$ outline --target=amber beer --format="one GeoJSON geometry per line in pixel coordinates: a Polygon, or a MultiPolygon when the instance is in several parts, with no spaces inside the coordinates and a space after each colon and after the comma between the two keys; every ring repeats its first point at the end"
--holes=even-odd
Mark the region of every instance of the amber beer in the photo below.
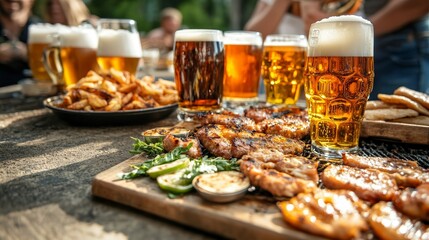
{"type": "Polygon", "coordinates": [[[47,49],[44,51],[45,56],[44,63],[47,70],[55,78],[57,78],[58,85],[65,85],[65,87],[75,83],[82,78],[87,75],[88,71],[93,70],[97,70],[98,67],[97,62],[97,53],[98,37],[95,29],[87,27],[70,27],[58,33],[58,46],[54,46],[47,49]],[[54,63],[48,62],[45,60],[51,58],[51,54],[53,54],[54,63]],[[60,69],[57,68],[58,65],[60,69]]]}
{"type": "Polygon", "coordinates": [[[142,56],[142,51],[139,34],[135,29],[135,23],[133,20],[121,19],[101,19],[98,28],[98,32],[99,40],[97,54],[97,60],[100,68],[107,70],[111,68],[122,71],[127,71],[135,75],[137,71],[138,64],[142,56]],[[117,29],[125,23],[127,29],[117,29]]]}
{"type": "Polygon", "coordinates": [[[289,104],[294,105],[298,100],[301,89],[304,83],[304,77],[307,49],[307,41],[304,35],[268,35],[264,43],[263,57],[261,73],[264,83],[266,95],[266,102],[273,104],[289,104]]]}
{"type": "Polygon", "coordinates": [[[224,40],[225,54],[225,61],[224,82],[223,97],[224,101],[242,101],[255,100],[258,96],[260,72],[262,57],[262,38],[259,32],[233,31],[230,32],[225,32],[224,40]]]}
{"type": "Polygon", "coordinates": [[[312,151],[330,158],[340,158],[343,152],[352,152],[358,150],[358,143],[365,106],[373,86],[374,76],[373,53],[373,25],[368,21],[356,16],[340,16],[324,19],[311,25],[309,43],[309,51],[307,65],[306,97],[310,116],[312,151]]]}
{"type": "Polygon", "coordinates": [[[58,31],[61,26],[46,24],[33,24],[29,26],[28,49],[28,57],[29,65],[33,75],[33,79],[44,81],[50,81],[50,78],[44,67],[43,62],[43,53],[44,49],[48,47],[52,40],[51,35],[58,31]]]}
{"type": "Polygon", "coordinates": [[[210,111],[215,111],[221,109],[223,85],[224,65],[224,47],[222,37],[222,32],[217,30],[191,29],[176,31],[175,35],[174,58],[174,66],[176,86],[179,94],[179,113],[178,118],[181,120],[191,120],[197,114],[210,111]]]}

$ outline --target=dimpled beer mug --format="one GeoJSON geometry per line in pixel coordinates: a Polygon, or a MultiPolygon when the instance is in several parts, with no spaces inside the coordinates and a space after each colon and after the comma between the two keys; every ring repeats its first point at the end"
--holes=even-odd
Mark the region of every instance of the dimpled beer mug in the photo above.
{"type": "Polygon", "coordinates": [[[301,89],[304,83],[304,76],[307,48],[307,38],[303,35],[299,35],[281,34],[279,35],[268,35],[264,43],[262,66],[261,73],[264,83],[266,94],[266,101],[270,104],[286,104],[295,105],[299,97],[301,89]]]}
{"type": "Polygon", "coordinates": [[[260,32],[240,31],[226,31],[224,35],[225,61],[223,97],[223,101],[226,106],[233,108],[236,106],[250,104],[258,99],[259,82],[262,57],[262,38],[260,32]]]}
{"type": "Polygon", "coordinates": [[[328,158],[341,158],[342,152],[355,152],[358,148],[358,143],[365,106],[372,88],[374,79],[373,50],[373,25],[368,21],[358,16],[345,15],[324,19],[311,25],[309,35],[309,48],[306,73],[308,78],[305,85],[306,97],[310,119],[311,148],[313,152],[328,158]]]}
{"type": "Polygon", "coordinates": [[[28,44],[28,60],[30,68],[32,72],[33,78],[40,81],[51,81],[51,80],[43,64],[43,52],[45,48],[49,47],[52,41],[52,34],[53,34],[61,30],[61,28],[66,26],[60,25],[43,24],[34,24],[30,25],[29,29],[28,44]]]}
{"type": "Polygon", "coordinates": [[[98,67],[96,59],[96,54],[98,42],[98,38],[96,30],[90,26],[80,26],[76,27],[64,27],[54,37],[52,46],[44,50],[44,65],[51,78],[58,87],[60,91],[64,91],[67,86],[74,84],[82,78],[87,75],[88,71],[93,70],[97,70],[98,67]]]}
{"type": "Polygon", "coordinates": [[[97,61],[101,69],[108,70],[111,68],[121,71],[127,71],[132,74],[135,75],[137,71],[138,64],[142,56],[142,49],[139,34],[137,30],[135,21],[130,19],[100,19],[97,23],[97,27],[99,39],[97,54],[97,61]]]}
{"type": "Polygon", "coordinates": [[[179,106],[178,119],[184,121],[192,121],[198,114],[221,110],[223,85],[224,67],[224,53],[223,36],[222,32],[218,30],[200,29],[187,29],[175,31],[174,60],[175,81],[179,96],[179,106]]]}

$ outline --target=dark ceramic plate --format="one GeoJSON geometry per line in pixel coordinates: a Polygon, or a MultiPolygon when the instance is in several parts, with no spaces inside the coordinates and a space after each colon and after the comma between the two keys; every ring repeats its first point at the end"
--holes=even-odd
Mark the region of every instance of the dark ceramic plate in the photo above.
{"type": "Polygon", "coordinates": [[[177,103],[160,107],[134,110],[109,112],[99,111],[93,111],[73,110],[57,107],[58,104],[62,102],[64,96],[55,96],[45,99],[43,103],[44,106],[50,109],[60,118],[72,124],[81,125],[112,125],[135,124],[140,124],[162,119],[167,117],[177,109],[178,105],[177,103]]]}

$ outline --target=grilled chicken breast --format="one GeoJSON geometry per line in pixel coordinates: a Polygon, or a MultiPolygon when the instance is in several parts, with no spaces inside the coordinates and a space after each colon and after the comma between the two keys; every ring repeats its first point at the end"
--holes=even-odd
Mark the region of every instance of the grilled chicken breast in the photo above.
{"type": "Polygon", "coordinates": [[[194,137],[190,137],[184,138],[177,137],[171,134],[167,134],[163,141],[163,146],[165,150],[169,152],[173,150],[175,148],[179,146],[182,147],[186,147],[191,143],[192,143],[192,147],[188,150],[187,155],[192,158],[197,158],[202,156],[202,151],[200,143],[198,139],[194,137]]]}
{"type": "Polygon", "coordinates": [[[368,230],[368,226],[363,216],[367,213],[368,209],[367,205],[358,198],[352,191],[342,190],[319,190],[321,189],[306,193],[302,193],[294,197],[289,200],[277,203],[282,213],[284,220],[291,225],[296,228],[313,234],[322,236],[333,239],[352,239],[359,238],[362,232],[368,230]]]}
{"type": "Polygon", "coordinates": [[[299,154],[303,152],[304,144],[301,140],[290,139],[277,135],[269,135],[261,133],[255,133],[250,131],[234,129],[224,125],[209,124],[201,127],[196,130],[195,134],[205,148],[211,153],[216,156],[220,156],[229,159],[233,157],[240,158],[244,155],[252,151],[259,149],[276,149],[286,154],[299,154]]]}
{"type": "Polygon", "coordinates": [[[429,171],[423,169],[414,161],[410,161],[397,159],[393,158],[377,157],[368,157],[360,156],[352,154],[343,154],[342,160],[344,164],[349,166],[361,168],[371,168],[379,170],[390,174],[397,182],[398,186],[403,187],[416,187],[421,184],[425,182],[429,182],[429,171]]]}
{"type": "Polygon", "coordinates": [[[385,202],[379,202],[372,207],[368,218],[369,223],[374,232],[376,236],[383,240],[389,240],[393,239],[397,240],[406,239],[429,239],[429,226],[428,226],[417,220],[409,218],[409,217],[399,212],[394,208],[393,204],[385,202]]]}
{"type": "Polygon", "coordinates": [[[373,169],[362,169],[341,165],[330,165],[321,173],[321,179],[325,187],[332,189],[344,189],[353,191],[360,199],[374,203],[381,200],[386,201],[390,201],[398,190],[398,188],[394,179],[386,173],[373,169]]]}
{"type": "Polygon", "coordinates": [[[264,163],[263,168],[269,168],[277,170],[277,171],[286,173],[294,177],[306,180],[310,180],[317,184],[319,179],[317,168],[318,167],[318,163],[307,158],[302,156],[290,155],[286,155],[279,151],[275,149],[259,149],[243,156],[241,160],[248,160],[252,159],[264,163]]]}
{"type": "Polygon", "coordinates": [[[396,209],[412,218],[419,219],[425,221],[429,221],[429,183],[424,183],[419,186],[415,189],[411,188],[406,189],[393,198],[393,203],[396,209]]]}

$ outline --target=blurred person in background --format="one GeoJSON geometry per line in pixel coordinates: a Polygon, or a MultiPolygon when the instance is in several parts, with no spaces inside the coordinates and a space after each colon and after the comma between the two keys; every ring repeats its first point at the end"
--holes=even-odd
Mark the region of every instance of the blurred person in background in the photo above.
{"type": "Polygon", "coordinates": [[[40,21],[37,17],[32,16],[32,8],[34,1],[32,0],[0,0],[0,87],[10,85],[17,84],[18,81],[26,77],[24,73],[24,70],[29,68],[27,60],[27,51],[28,29],[29,25],[40,21]]]}
{"type": "Polygon", "coordinates": [[[95,26],[97,18],[96,16],[91,15],[89,10],[85,4],[82,0],[48,0],[46,3],[46,9],[44,9],[44,19],[47,23],[56,24],[61,24],[71,26],[76,26],[80,24],[84,21],[88,21],[90,23],[95,26]]]}
{"type": "Polygon", "coordinates": [[[373,23],[375,39],[374,44],[374,58],[375,74],[374,87],[371,95],[371,99],[376,99],[378,93],[385,93],[390,94],[401,85],[422,92],[429,93],[429,0],[366,0],[365,5],[365,12],[369,20],[373,23]]]}
{"type": "Polygon", "coordinates": [[[160,27],[152,30],[149,32],[145,40],[144,44],[150,47],[154,47],[160,49],[161,54],[163,53],[167,53],[173,49],[174,39],[174,33],[181,28],[182,22],[182,15],[178,9],[172,8],[166,8],[161,11],[161,18],[160,27]]]}

